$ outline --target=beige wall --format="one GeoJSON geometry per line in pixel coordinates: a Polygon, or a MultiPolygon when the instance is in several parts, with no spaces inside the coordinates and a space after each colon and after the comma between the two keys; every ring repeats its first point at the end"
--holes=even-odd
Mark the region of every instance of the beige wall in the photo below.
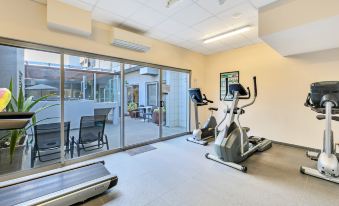
{"type": "MultiPolygon", "coordinates": [[[[339,49],[287,58],[281,56],[265,44],[258,44],[222,53],[216,54],[208,57],[206,73],[206,84],[205,91],[214,101],[219,99],[219,85],[218,80],[220,72],[240,70],[240,80],[243,85],[252,86],[252,76],[256,75],[258,83],[258,97],[257,102],[246,110],[246,114],[241,119],[242,125],[251,127],[251,134],[262,136],[278,141],[317,148],[321,147],[322,143],[322,134],[324,122],[315,119],[316,113],[303,106],[307,94],[309,90],[310,83],[317,81],[330,80],[338,80],[339,72],[339,49]]],[[[339,135],[336,129],[338,125],[334,123],[334,127],[335,137],[339,135]]],[[[222,117],[222,112],[218,111],[218,121],[222,117]]],[[[218,106],[222,107],[222,104],[218,101],[218,106]]]]}

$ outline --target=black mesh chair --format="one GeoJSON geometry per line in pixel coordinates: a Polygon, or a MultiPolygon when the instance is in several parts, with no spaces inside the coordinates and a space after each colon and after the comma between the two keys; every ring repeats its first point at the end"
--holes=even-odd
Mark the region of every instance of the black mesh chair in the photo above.
{"type": "MultiPolygon", "coordinates": [[[[31,150],[31,167],[33,168],[35,163],[35,159],[38,158],[42,162],[50,161],[61,158],[59,157],[53,157],[53,155],[60,153],[61,138],[61,128],[60,123],[51,123],[49,124],[40,124],[34,126],[34,144],[31,150]],[[52,158],[45,158],[47,159],[42,158],[42,157],[50,156],[52,158]],[[54,150],[56,152],[48,152],[54,150]]],[[[64,122],[64,129],[65,145],[66,149],[65,150],[65,154],[68,154],[70,151],[70,143],[69,139],[70,127],[70,122],[64,122]]],[[[73,153],[71,150],[71,155],[73,158],[73,153]]]]}
{"type": "Polygon", "coordinates": [[[90,151],[103,148],[105,144],[107,148],[108,151],[109,149],[108,141],[107,139],[107,135],[104,134],[105,126],[106,115],[96,115],[92,116],[81,116],[79,135],[78,139],[73,138],[71,146],[71,148],[72,152],[75,145],[76,147],[78,156],[80,156],[80,151],[82,150],[86,151],[90,151]]]}

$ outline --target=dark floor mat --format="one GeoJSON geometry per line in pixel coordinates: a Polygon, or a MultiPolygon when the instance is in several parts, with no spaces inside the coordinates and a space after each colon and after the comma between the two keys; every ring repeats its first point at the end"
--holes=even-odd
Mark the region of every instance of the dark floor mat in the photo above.
{"type": "Polygon", "coordinates": [[[147,145],[140,147],[131,149],[126,151],[130,156],[132,156],[146,152],[157,149],[157,148],[151,145],[147,145]]]}

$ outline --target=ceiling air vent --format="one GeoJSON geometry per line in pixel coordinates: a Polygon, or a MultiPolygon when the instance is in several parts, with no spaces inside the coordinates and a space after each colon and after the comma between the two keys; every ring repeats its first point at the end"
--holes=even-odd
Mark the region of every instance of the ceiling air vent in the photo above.
{"type": "Polygon", "coordinates": [[[137,34],[127,31],[117,28],[113,28],[113,33],[112,37],[111,44],[117,47],[139,52],[146,52],[150,50],[151,48],[150,44],[150,40],[145,37],[141,35],[137,34]]]}

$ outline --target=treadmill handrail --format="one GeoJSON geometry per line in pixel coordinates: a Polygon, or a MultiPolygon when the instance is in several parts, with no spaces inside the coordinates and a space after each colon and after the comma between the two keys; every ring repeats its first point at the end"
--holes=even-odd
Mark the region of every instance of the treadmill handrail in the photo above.
{"type": "Polygon", "coordinates": [[[42,178],[44,177],[53,175],[67,171],[74,170],[79,168],[84,167],[95,164],[100,163],[104,165],[105,164],[104,161],[86,161],[88,162],[84,162],[71,165],[55,169],[39,173],[26,176],[2,182],[0,182],[0,189],[6,187],[30,181],[36,179],[42,178]]]}
{"type": "Polygon", "coordinates": [[[115,175],[109,174],[111,175],[107,175],[94,180],[89,181],[79,184],[75,186],[70,187],[63,190],[45,195],[28,201],[19,204],[16,206],[28,206],[32,205],[45,204],[52,200],[52,198],[55,199],[59,198],[65,195],[65,194],[69,194],[71,192],[76,192],[81,191],[82,188],[87,188],[111,179],[117,180],[118,179],[116,175],[115,175]]]}

